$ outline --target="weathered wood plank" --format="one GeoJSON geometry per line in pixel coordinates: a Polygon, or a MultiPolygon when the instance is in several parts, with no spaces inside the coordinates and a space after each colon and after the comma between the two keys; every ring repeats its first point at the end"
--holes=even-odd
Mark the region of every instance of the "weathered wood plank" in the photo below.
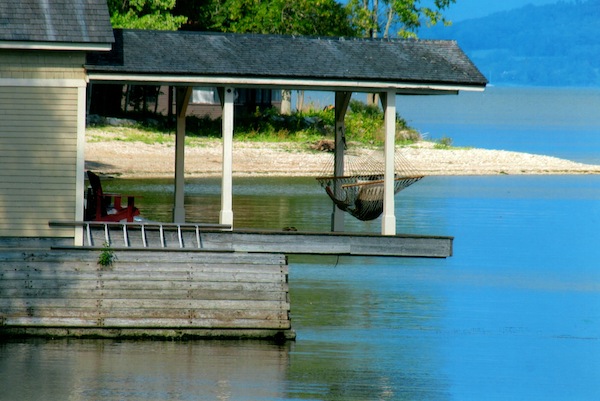
{"type": "MultiPolygon", "coordinates": [[[[114,250],[118,265],[125,265],[129,263],[140,263],[153,264],[157,261],[169,262],[169,264],[184,263],[191,265],[216,265],[240,263],[245,264],[267,265],[286,263],[285,256],[277,254],[262,254],[239,252],[234,253],[212,252],[197,253],[192,251],[180,250],[169,253],[159,249],[144,251],[130,251],[122,250],[114,250]]],[[[0,262],[20,261],[57,262],[62,263],[73,262],[96,263],[101,251],[101,247],[92,250],[55,250],[43,252],[37,251],[24,252],[14,251],[0,253],[0,262]]]]}
{"type": "MultiPolygon", "coordinates": [[[[234,251],[291,254],[312,254],[374,256],[415,257],[425,257],[444,258],[452,255],[453,237],[441,236],[405,235],[385,236],[374,234],[330,233],[286,232],[276,231],[247,231],[237,230],[231,231],[205,230],[201,232],[200,245],[192,233],[183,233],[184,248],[201,247],[207,249],[228,249],[234,251]]],[[[111,246],[118,248],[125,246],[122,234],[119,229],[113,227],[110,231],[111,246]]],[[[99,246],[104,243],[104,233],[98,228],[93,228],[91,232],[92,242],[86,245],[99,246]]],[[[167,241],[167,247],[179,247],[178,237],[175,232],[166,233],[167,241]]],[[[147,231],[148,241],[155,246],[160,243],[153,232],[147,231]]],[[[131,245],[139,246],[141,240],[136,233],[129,236],[131,245]]],[[[135,232],[134,228],[130,226],[131,233],[135,232]]]]}
{"type": "Polygon", "coordinates": [[[260,329],[232,328],[228,329],[220,328],[131,328],[121,327],[103,328],[91,327],[87,328],[75,327],[66,328],[56,327],[17,327],[4,327],[0,332],[0,336],[7,337],[29,337],[33,336],[40,337],[59,338],[63,337],[78,338],[134,339],[151,338],[171,339],[176,340],[233,338],[238,339],[263,339],[292,340],[296,337],[293,329],[260,329]]]}
{"type": "Polygon", "coordinates": [[[103,267],[98,264],[98,255],[94,261],[85,261],[79,262],[75,261],[65,262],[54,261],[46,262],[42,266],[30,261],[0,261],[2,265],[1,273],[22,273],[46,275],[59,274],[96,274],[109,278],[115,275],[128,275],[169,274],[222,273],[261,273],[270,274],[287,272],[287,266],[283,264],[227,263],[217,263],[213,264],[207,263],[180,262],[169,264],[168,260],[156,263],[148,262],[124,262],[117,258],[111,266],[103,267]]]}
{"type": "Polygon", "coordinates": [[[88,291],[100,288],[107,290],[142,290],[156,291],[177,289],[196,290],[202,291],[203,290],[235,291],[239,292],[250,291],[288,291],[290,285],[283,280],[276,282],[237,282],[181,280],[154,280],[150,281],[138,280],[120,280],[116,279],[112,280],[80,280],[58,281],[53,279],[32,281],[25,278],[17,279],[0,279],[0,297],[7,297],[7,291],[13,289],[23,290],[24,288],[66,290],[71,291],[88,291]]]}
{"type": "Polygon", "coordinates": [[[214,247],[225,248],[230,247],[236,251],[251,252],[268,252],[288,254],[315,254],[338,255],[377,256],[445,258],[452,255],[452,237],[434,236],[402,235],[389,236],[361,234],[324,233],[282,232],[264,231],[234,231],[229,233],[225,232],[204,232],[204,246],[208,248],[214,247]]]}
{"type": "MultiPolygon", "coordinates": [[[[236,283],[247,282],[257,283],[280,282],[287,282],[287,274],[283,272],[246,273],[246,272],[229,271],[220,272],[216,271],[210,272],[168,272],[164,273],[151,271],[140,273],[135,272],[109,273],[102,276],[102,280],[125,280],[136,281],[142,279],[145,281],[156,280],[173,280],[185,281],[189,280],[213,282],[232,282],[236,283]]],[[[35,279],[54,280],[99,280],[99,276],[85,272],[60,271],[54,272],[26,272],[11,271],[0,273],[0,279],[19,279],[31,281],[35,279]]]]}
{"type": "Polygon", "coordinates": [[[6,325],[12,326],[29,327],[27,326],[42,327],[104,327],[109,328],[113,327],[144,328],[174,328],[183,327],[206,328],[227,328],[268,329],[287,329],[291,328],[289,320],[271,320],[237,319],[224,320],[216,319],[154,319],[147,318],[131,319],[118,319],[112,318],[90,319],[56,318],[9,318],[4,321],[6,325]]]}
{"type": "MultiPolygon", "coordinates": [[[[289,319],[289,313],[285,310],[274,311],[270,310],[196,310],[187,308],[151,309],[114,308],[109,311],[105,310],[79,308],[65,309],[36,307],[34,316],[38,318],[64,318],[97,319],[109,316],[109,317],[119,319],[132,318],[151,318],[156,319],[160,318],[183,319],[195,318],[196,319],[209,319],[213,320],[222,319],[233,319],[278,320],[289,319]]],[[[11,318],[24,318],[31,317],[32,310],[25,310],[19,309],[10,313],[11,318]]]]}
{"type": "Polygon", "coordinates": [[[13,299],[17,297],[25,297],[32,303],[63,296],[67,296],[71,299],[79,300],[88,299],[135,299],[140,300],[162,298],[160,299],[201,300],[219,300],[223,299],[230,300],[275,301],[285,301],[287,298],[287,293],[283,291],[234,291],[212,290],[186,289],[165,289],[155,290],[141,287],[134,289],[106,289],[100,284],[99,288],[83,290],[76,290],[69,288],[51,288],[3,289],[0,295],[0,299],[5,298],[13,299]]]}
{"type": "Polygon", "coordinates": [[[30,299],[12,299],[0,298],[0,309],[11,308],[21,308],[25,309],[37,306],[45,308],[104,308],[108,309],[115,308],[138,308],[143,309],[166,308],[228,310],[260,309],[265,310],[289,310],[290,306],[288,302],[282,301],[229,300],[175,299],[82,299],[60,298],[48,298],[36,300],[30,299]]]}

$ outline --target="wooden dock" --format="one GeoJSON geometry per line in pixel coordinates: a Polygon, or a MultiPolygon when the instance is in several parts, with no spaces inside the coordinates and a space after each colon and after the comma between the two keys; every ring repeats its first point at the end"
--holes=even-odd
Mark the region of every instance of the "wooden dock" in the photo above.
{"type": "Polygon", "coordinates": [[[113,249],[163,250],[218,251],[276,253],[289,255],[295,254],[371,256],[393,257],[445,258],[452,256],[453,246],[453,237],[444,236],[402,235],[385,236],[377,234],[344,233],[253,230],[231,230],[230,226],[215,224],[130,223],[78,222],[52,222],[53,226],[75,225],[82,226],[84,230],[84,247],[97,248],[108,244],[113,249]]]}
{"type": "Polygon", "coordinates": [[[296,337],[291,325],[287,255],[293,254],[444,258],[452,255],[452,237],[404,235],[389,236],[358,234],[257,231],[231,230],[230,226],[189,224],[58,222],[56,226],[82,226],[84,242],[81,246],[73,246],[72,239],[48,238],[4,238],[0,240],[0,337],[19,336],[141,338],[255,338],[285,340],[296,337]],[[107,252],[114,262],[108,266],[98,263],[107,252]]]}
{"type": "Polygon", "coordinates": [[[282,340],[295,338],[291,327],[287,261],[284,255],[234,252],[143,252],[132,250],[114,250],[115,262],[110,266],[99,266],[99,250],[31,250],[4,250],[0,255],[0,336],[45,336],[143,338],[266,338],[282,340]]]}

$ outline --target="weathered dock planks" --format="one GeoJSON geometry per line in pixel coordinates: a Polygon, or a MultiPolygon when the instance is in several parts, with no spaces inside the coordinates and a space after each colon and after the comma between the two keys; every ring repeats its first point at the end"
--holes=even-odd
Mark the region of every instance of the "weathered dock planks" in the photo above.
{"type": "Polygon", "coordinates": [[[83,227],[84,246],[74,246],[63,238],[0,239],[0,336],[148,337],[187,338],[295,338],[291,325],[287,255],[292,254],[421,257],[445,258],[452,255],[452,237],[407,235],[384,236],[371,234],[320,233],[231,230],[231,226],[187,224],[57,222],[50,225],[83,227]],[[111,266],[100,266],[98,262],[101,254],[106,251],[114,253],[115,261],[111,266]]]}
{"type": "Polygon", "coordinates": [[[58,250],[28,249],[5,249],[0,255],[0,336],[44,335],[48,336],[145,337],[191,338],[198,337],[268,338],[289,339],[295,337],[291,327],[287,260],[283,255],[233,252],[151,252],[124,250],[114,250],[115,262],[110,266],[99,266],[98,260],[101,249],[58,250]]]}
{"type": "Polygon", "coordinates": [[[453,248],[453,237],[402,234],[389,236],[375,234],[283,231],[224,229],[218,229],[215,225],[152,223],[100,223],[78,222],[52,222],[51,225],[62,226],[82,226],[84,233],[84,246],[97,248],[107,244],[116,249],[122,248],[151,250],[155,249],[224,252],[248,252],[294,254],[407,257],[444,258],[452,256],[453,248]]]}

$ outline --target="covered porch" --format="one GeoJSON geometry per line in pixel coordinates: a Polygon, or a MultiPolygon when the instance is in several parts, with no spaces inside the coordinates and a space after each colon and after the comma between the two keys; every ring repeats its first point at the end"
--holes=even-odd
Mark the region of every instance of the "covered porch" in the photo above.
{"type": "MultiPolygon", "coordinates": [[[[376,93],[380,95],[385,117],[385,169],[383,181],[383,212],[381,220],[381,234],[385,236],[397,236],[394,195],[394,167],[397,95],[440,95],[457,94],[461,91],[483,91],[487,81],[453,41],[373,40],[335,38],[317,38],[207,33],[116,30],[113,50],[107,54],[93,53],[88,56],[86,67],[90,84],[121,83],[147,85],[168,85],[176,88],[176,142],[174,158],[174,191],[173,224],[186,224],[185,187],[185,119],[190,97],[194,87],[217,87],[221,103],[223,146],[221,188],[221,205],[218,223],[235,231],[233,203],[233,150],[235,89],[243,88],[278,89],[324,91],[335,92],[335,159],[334,176],[344,176],[344,151],[345,117],[352,93],[376,93]]],[[[331,232],[344,232],[344,211],[332,205],[331,232]]],[[[444,245],[446,256],[450,256],[452,248],[444,245]]]]}

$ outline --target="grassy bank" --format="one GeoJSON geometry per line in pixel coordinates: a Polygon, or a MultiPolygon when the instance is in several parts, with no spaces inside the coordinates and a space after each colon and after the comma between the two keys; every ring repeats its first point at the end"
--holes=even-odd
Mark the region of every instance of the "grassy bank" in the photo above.
{"type": "MultiPolygon", "coordinates": [[[[335,112],[331,106],[320,110],[314,109],[302,112],[298,111],[284,116],[274,109],[261,110],[236,120],[234,136],[236,140],[259,142],[291,142],[311,144],[321,140],[334,138],[335,112]]],[[[130,120],[120,120],[120,124],[108,125],[104,123],[91,124],[88,128],[88,141],[92,142],[112,140],[126,142],[139,142],[149,144],[170,144],[174,142],[174,129],[164,116],[153,116],[149,118],[130,120]]],[[[383,112],[377,106],[369,106],[357,101],[351,101],[346,118],[346,138],[348,142],[356,142],[362,144],[376,146],[383,144],[384,132],[383,112]]],[[[187,118],[186,145],[203,147],[212,142],[212,138],[221,138],[221,119],[200,118],[192,116],[187,118]]],[[[408,126],[405,120],[397,116],[396,140],[398,144],[409,144],[421,139],[419,132],[408,126]]]]}

